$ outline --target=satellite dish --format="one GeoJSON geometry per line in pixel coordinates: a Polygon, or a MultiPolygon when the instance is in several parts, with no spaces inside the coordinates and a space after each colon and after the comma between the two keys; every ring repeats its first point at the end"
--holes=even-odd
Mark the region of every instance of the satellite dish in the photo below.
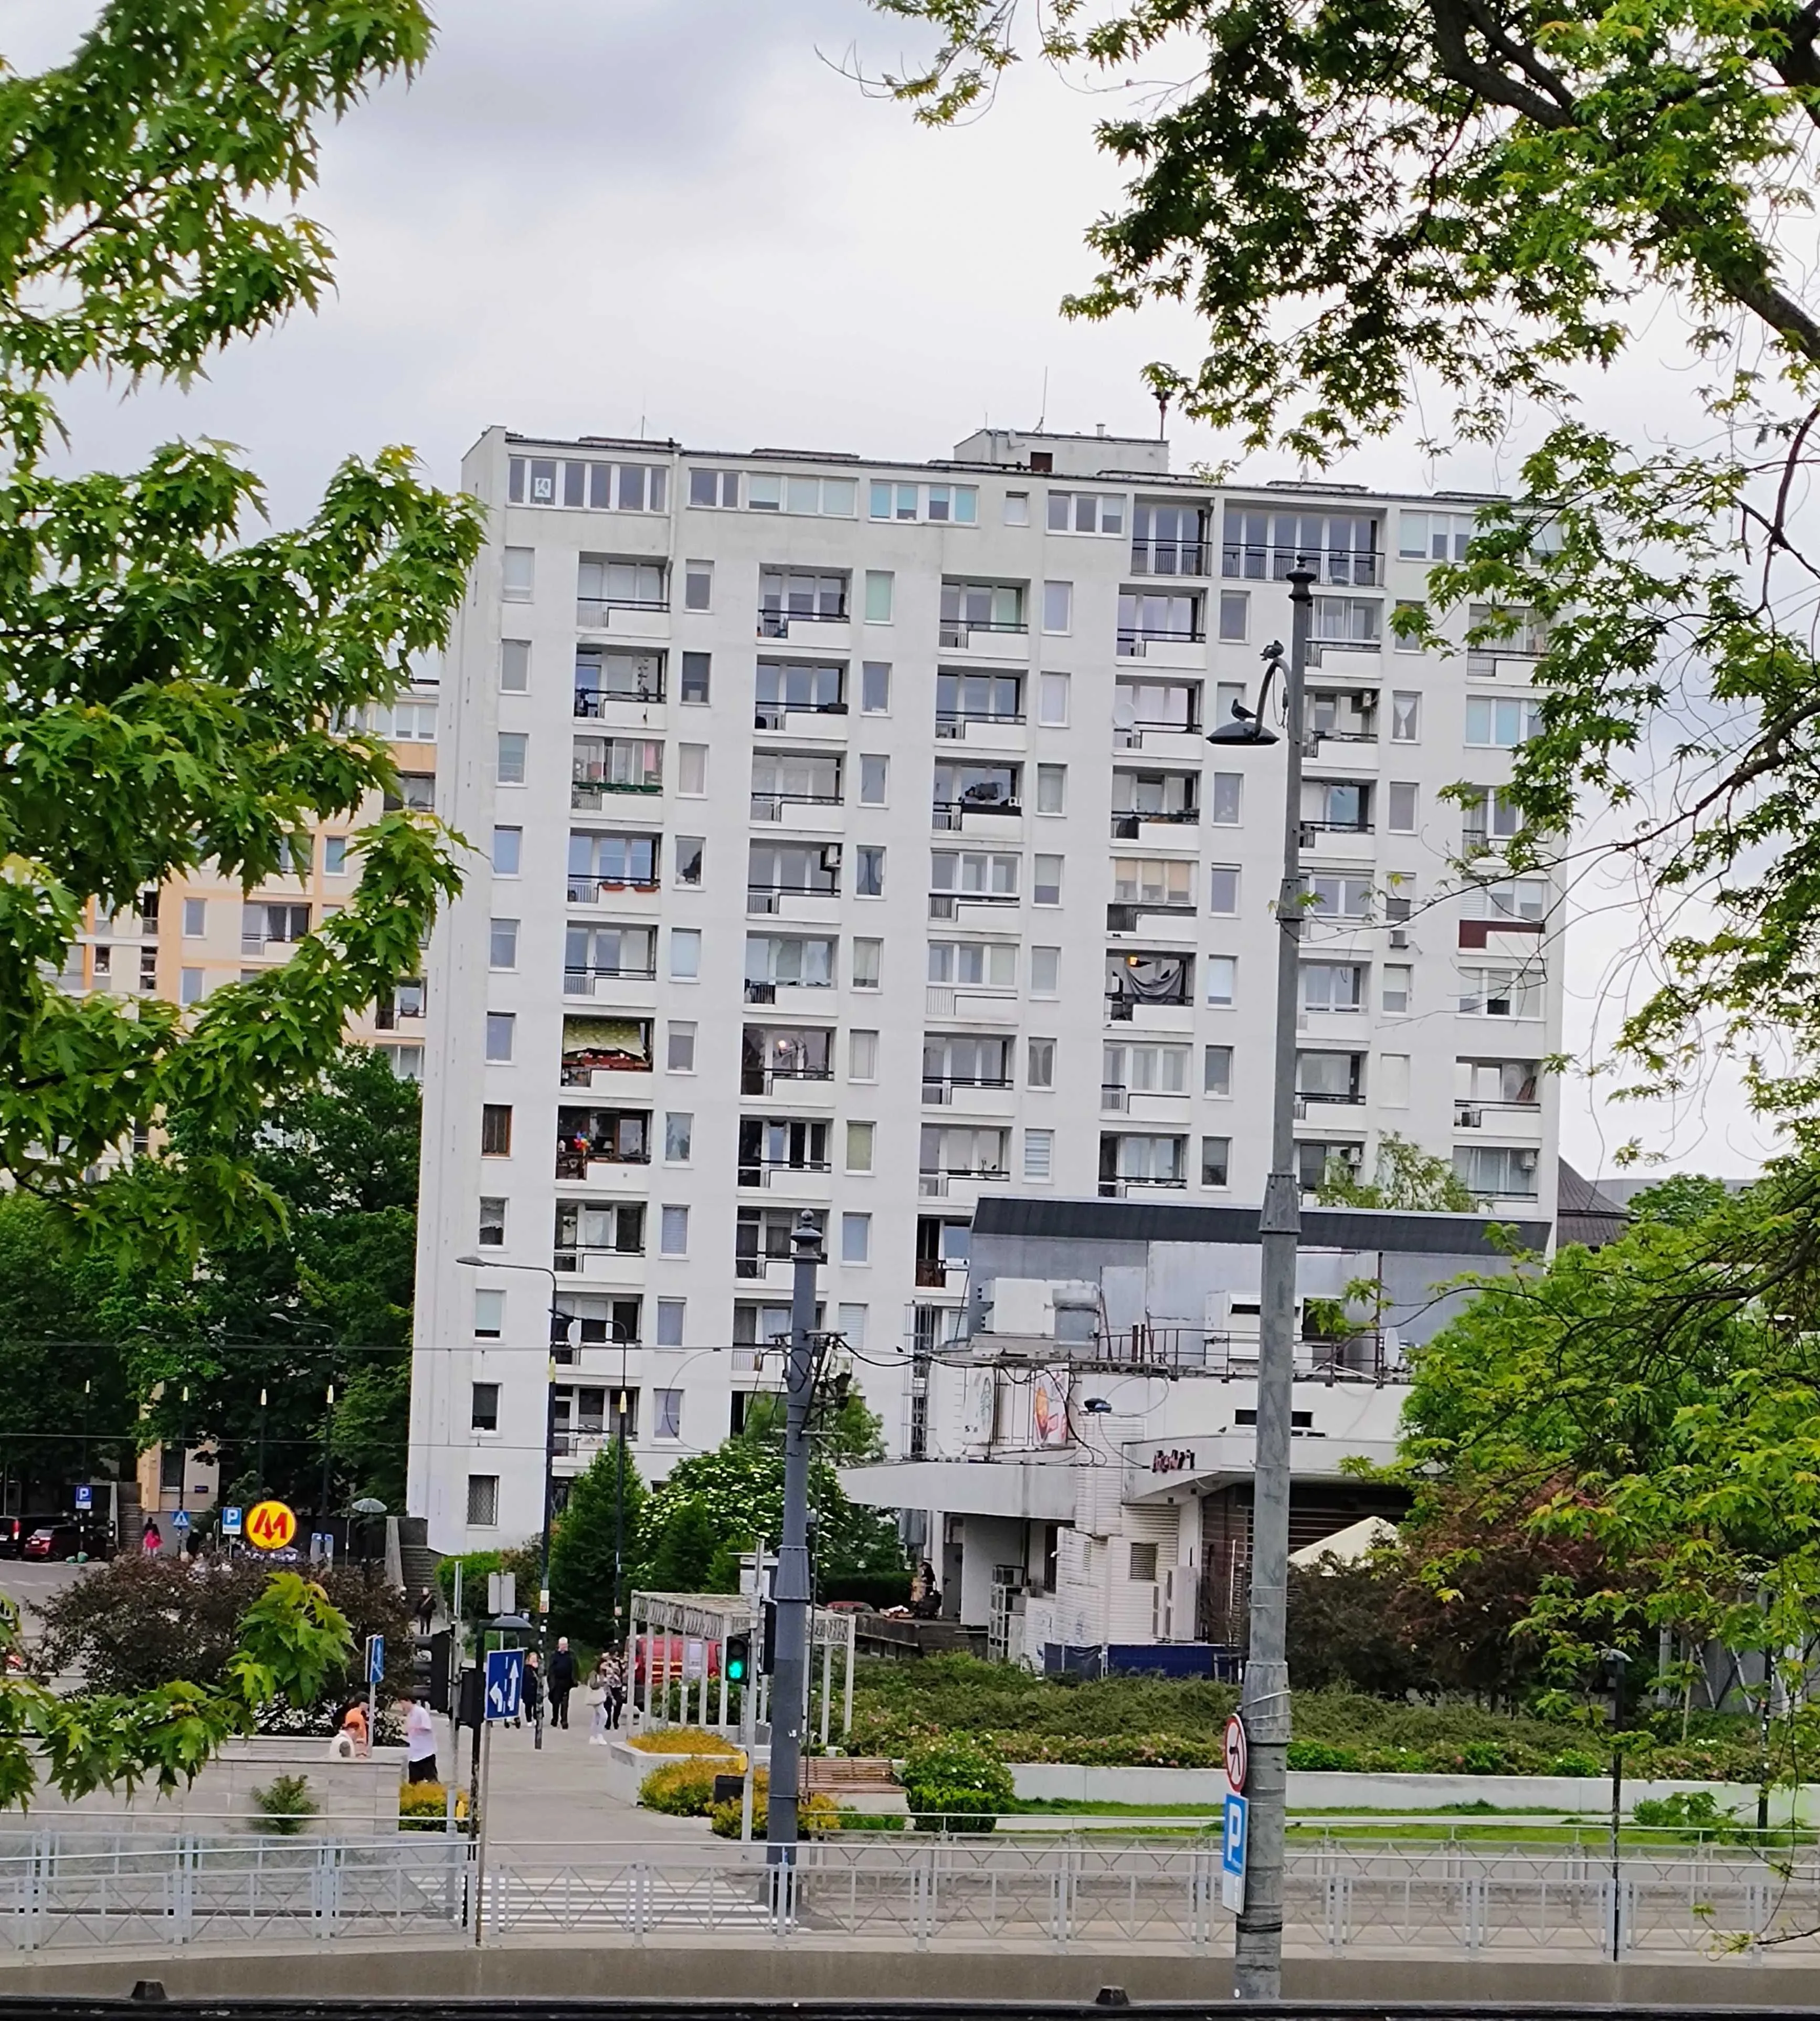
{"type": "Polygon", "coordinates": [[[1121,731],[1128,731],[1134,726],[1135,719],[1134,705],[1129,694],[1120,693],[1115,695],[1112,710],[1112,718],[1115,728],[1121,731]]]}

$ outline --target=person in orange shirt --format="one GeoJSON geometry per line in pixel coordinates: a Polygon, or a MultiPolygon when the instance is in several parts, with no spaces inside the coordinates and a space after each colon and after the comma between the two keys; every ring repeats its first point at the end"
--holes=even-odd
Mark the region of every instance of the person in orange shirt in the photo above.
{"type": "Polygon", "coordinates": [[[350,1742],[352,1753],[359,1757],[366,1757],[369,1752],[369,1739],[365,1706],[358,1701],[349,1706],[341,1721],[340,1736],[350,1742]]]}

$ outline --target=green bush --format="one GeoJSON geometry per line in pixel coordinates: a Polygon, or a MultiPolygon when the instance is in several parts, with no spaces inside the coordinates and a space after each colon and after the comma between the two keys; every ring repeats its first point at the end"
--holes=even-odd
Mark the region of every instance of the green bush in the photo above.
{"type": "Polygon", "coordinates": [[[999,1753],[975,1737],[956,1734],[912,1750],[905,1761],[901,1777],[916,1830],[981,1833],[993,1830],[996,1814],[1010,1810],[1014,1801],[1014,1782],[1010,1772],[999,1753]]]}
{"type": "Polygon", "coordinates": [[[285,1837],[303,1831],[309,1818],[320,1812],[321,1804],[310,1791],[308,1778],[301,1774],[279,1774],[269,1785],[251,1790],[252,1801],[261,1815],[263,1829],[285,1837]]]}
{"type": "Polygon", "coordinates": [[[726,1768],[690,1759],[677,1759],[664,1763],[644,1779],[639,1792],[639,1804],[663,1814],[681,1816],[706,1816],[713,1806],[715,1777],[718,1772],[731,1772],[726,1768]]]}
{"type": "Polygon", "coordinates": [[[1287,1750],[1287,1767],[1294,1771],[1350,1771],[1360,1766],[1356,1750],[1316,1741],[1291,1739],[1287,1750]]]}
{"type": "Polygon", "coordinates": [[[1609,1763],[1587,1750],[1570,1748],[1561,1751],[1549,1762],[1547,1772],[1557,1775],[1575,1777],[1590,1777],[1608,1772],[1609,1763]]]}
{"type": "Polygon", "coordinates": [[[950,1833],[985,1833],[996,1828],[996,1810],[980,1808],[984,1801],[981,1791],[925,1785],[910,1793],[912,1828],[919,1832],[944,1832],[950,1833]]]}
{"type": "Polygon", "coordinates": [[[1640,1799],[1633,1807],[1633,1820],[1639,1826],[1684,1827],[1708,1831],[1720,1830],[1734,1823],[1732,1813],[1721,1811],[1713,1795],[1709,1791],[1673,1793],[1664,1799],[1640,1799]]]}

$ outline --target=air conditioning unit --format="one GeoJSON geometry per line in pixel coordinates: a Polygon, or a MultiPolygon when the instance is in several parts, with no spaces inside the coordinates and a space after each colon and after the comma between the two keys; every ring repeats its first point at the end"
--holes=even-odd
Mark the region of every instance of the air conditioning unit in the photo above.
{"type": "Polygon", "coordinates": [[[1410,936],[1406,930],[1400,928],[1393,928],[1390,932],[1389,938],[1389,948],[1395,950],[1407,950],[1410,945],[1410,936]]]}

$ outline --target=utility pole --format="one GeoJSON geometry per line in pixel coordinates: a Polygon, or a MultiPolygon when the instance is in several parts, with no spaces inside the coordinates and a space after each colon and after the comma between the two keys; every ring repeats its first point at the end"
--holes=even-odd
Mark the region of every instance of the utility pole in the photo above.
{"type": "MultiPolygon", "coordinates": [[[[1282,666],[1285,680],[1286,752],[1283,870],[1278,902],[1278,954],[1273,1074],[1272,1153],[1260,1219],[1261,1303],[1247,1644],[1239,1710],[1250,1749],[1246,1792],[1250,1804],[1243,1905],[1236,1922],[1234,1992],[1239,1999],[1272,2000],[1280,1997],[1287,1755],[1291,1724],[1286,1633],[1297,1259],[1300,1232],[1300,1191],[1294,1134],[1298,970],[1304,901],[1301,860],[1304,693],[1316,574],[1300,557],[1288,574],[1292,608],[1291,646],[1286,667],[1273,646],[1270,671],[1282,666]]],[[[1264,691],[1256,714],[1218,727],[1208,740],[1222,745],[1274,742],[1263,723],[1264,691]]]]}
{"type": "MultiPolygon", "coordinates": [[[[786,1378],[787,1405],[782,1531],[773,1592],[776,1610],[775,1649],[771,1695],[771,1733],[766,1838],[768,1862],[780,1870],[793,1870],[797,1855],[799,1789],[805,1712],[810,1586],[807,1541],[810,1414],[814,1387],[817,1272],[821,1257],[820,1234],[812,1214],[800,1214],[792,1238],[794,1274],[790,1346],[786,1378]]],[[[784,1917],[793,1913],[793,1899],[787,1881],[774,1899],[774,1914],[784,1917]]]]}

